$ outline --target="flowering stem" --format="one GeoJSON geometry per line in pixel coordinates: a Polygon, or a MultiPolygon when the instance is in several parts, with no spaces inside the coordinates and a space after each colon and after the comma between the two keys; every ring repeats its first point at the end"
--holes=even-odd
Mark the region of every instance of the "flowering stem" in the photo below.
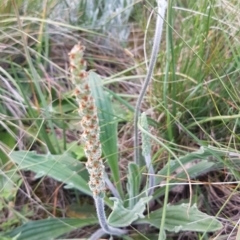
{"type": "Polygon", "coordinates": [[[122,229],[112,227],[108,225],[104,209],[104,202],[103,198],[99,197],[100,196],[95,196],[94,199],[97,212],[97,216],[98,216],[99,223],[104,232],[108,234],[118,236],[123,235],[127,233],[127,231],[122,229]]]}
{"type": "Polygon", "coordinates": [[[152,51],[147,74],[136,104],[134,116],[134,160],[136,164],[139,164],[140,160],[139,142],[138,137],[138,120],[140,113],[140,109],[142,101],[143,98],[146,92],[148,86],[151,80],[155,64],[157,59],[157,55],[159,51],[159,47],[161,39],[163,27],[165,12],[167,4],[166,0],[157,0],[158,5],[157,16],[157,20],[156,24],[155,33],[152,51]]]}
{"type": "Polygon", "coordinates": [[[79,43],[73,47],[69,54],[70,64],[71,78],[72,82],[75,86],[74,94],[79,107],[78,111],[81,118],[80,122],[83,130],[82,139],[84,142],[84,148],[85,154],[88,159],[86,165],[88,171],[90,176],[89,182],[89,186],[93,194],[94,199],[98,218],[103,231],[108,234],[117,236],[125,234],[127,231],[115,228],[108,225],[104,209],[104,200],[103,200],[105,193],[105,176],[104,167],[102,159],[102,151],[100,139],[100,131],[99,122],[96,105],[93,96],[91,95],[91,91],[88,80],[89,80],[89,75],[86,69],[86,63],[83,57],[85,47],[79,43]]]}

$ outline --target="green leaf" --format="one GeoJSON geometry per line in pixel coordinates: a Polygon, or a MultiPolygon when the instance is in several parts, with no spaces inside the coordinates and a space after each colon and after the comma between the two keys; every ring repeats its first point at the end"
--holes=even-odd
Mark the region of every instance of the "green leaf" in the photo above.
{"type": "MultiPolygon", "coordinates": [[[[17,193],[19,189],[20,184],[22,183],[22,179],[20,175],[17,173],[12,174],[12,173],[10,170],[9,172],[5,172],[5,173],[0,175],[0,180],[1,198],[5,198],[3,199],[8,202],[13,200],[15,198],[17,193]]],[[[0,205],[0,211],[2,210],[1,207],[1,202],[0,205]]]]}
{"type": "Polygon", "coordinates": [[[8,149],[6,148],[13,149],[16,143],[16,137],[12,136],[14,135],[14,130],[10,129],[11,132],[12,130],[12,134],[9,132],[5,130],[1,130],[0,135],[0,146],[1,144],[0,153],[0,164],[3,165],[7,163],[9,159],[9,158],[6,152],[8,152],[3,150],[4,149],[8,149]]]}
{"type": "Polygon", "coordinates": [[[94,72],[89,72],[89,82],[92,94],[95,100],[98,110],[98,115],[100,123],[101,132],[100,134],[100,138],[104,155],[107,159],[107,162],[110,168],[112,173],[113,179],[119,192],[120,196],[123,196],[123,193],[121,183],[119,170],[118,163],[118,157],[117,134],[117,123],[109,96],[103,91],[102,82],[101,78],[94,72]]]}
{"type": "Polygon", "coordinates": [[[3,240],[18,240],[18,236],[21,234],[16,235],[16,236],[12,238],[13,237],[7,237],[0,235],[0,239],[3,240]]]}
{"type": "Polygon", "coordinates": [[[77,141],[72,141],[72,142],[67,144],[67,148],[69,152],[70,150],[75,156],[76,154],[76,159],[80,159],[85,157],[85,154],[84,149],[82,145],[79,146],[77,141]]]}
{"type": "MultiPolygon", "coordinates": [[[[166,210],[165,229],[169,231],[178,233],[180,231],[185,231],[206,232],[213,232],[221,229],[223,224],[214,217],[206,214],[198,210],[195,204],[189,208],[187,204],[182,204],[180,205],[176,205],[174,206],[168,205],[166,210]]],[[[137,223],[141,223],[153,225],[155,227],[159,229],[162,216],[162,209],[159,209],[149,214],[147,217],[146,217],[137,221],[137,223]]]]}
{"type": "Polygon", "coordinates": [[[97,219],[95,218],[79,219],[70,219],[68,218],[64,219],[56,218],[53,218],[49,219],[44,219],[36,221],[31,221],[21,226],[6,234],[6,236],[13,237],[14,237],[19,234],[19,236],[16,240],[51,240],[57,237],[76,229],[95,224],[97,223],[97,219]]]}
{"type": "MultiPolygon", "coordinates": [[[[186,169],[187,172],[190,177],[191,178],[195,178],[200,175],[204,173],[208,172],[214,168],[215,164],[216,163],[205,161],[207,160],[202,160],[201,162],[197,163],[188,169],[186,169]]],[[[185,172],[182,168],[180,173],[176,174],[175,178],[174,178],[167,183],[175,183],[177,184],[171,185],[169,187],[169,189],[171,189],[178,185],[177,183],[178,183],[182,184],[180,183],[187,179],[187,177],[185,172]]],[[[165,194],[165,186],[162,186],[160,189],[156,190],[154,194],[154,198],[161,196],[165,194]]],[[[163,176],[167,176],[167,173],[165,173],[165,168],[158,172],[158,174],[163,176]]]]}
{"type": "MultiPolygon", "coordinates": [[[[176,160],[170,160],[157,174],[155,180],[155,184],[158,185],[163,181],[165,180],[168,174],[168,167],[170,164],[170,175],[175,173],[176,169],[182,168],[179,162],[179,161],[185,166],[189,163],[194,163],[195,160],[199,161],[201,162],[197,163],[187,170],[188,174],[189,174],[190,178],[194,178],[204,173],[206,173],[213,170],[214,169],[219,168],[219,163],[223,162],[222,161],[221,157],[226,156],[226,152],[222,151],[218,149],[213,149],[213,148],[209,146],[210,147],[202,147],[197,151],[189,153],[184,156],[178,158],[180,159],[176,160]],[[217,160],[218,161],[213,161],[213,160],[217,160]]],[[[178,174],[176,175],[175,179],[170,180],[169,183],[180,182],[182,182],[182,178],[186,178],[186,174],[183,170],[178,174]],[[178,177],[181,180],[177,180],[178,177]]],[[[163,187],[158,189],[154,192],[153,198],[155,199],[165,194],[165,187],[163,187]]],[[[171,185],[168,189],[172,189],[175,185],[171,185]]]]}
{"type": "MultiPolygon", "coordinates": [[[[206,160],[210,157],[213,157],[218,158],[225,155],[225,153],[218,151],[214,151],[211,149],[207,147],[201,147],[198,151],[192,152],[185,155],[186,156],[179,157],[179,160],[170,160],[170,162],[163,167],[158,173],[159,175],[163,175],[166,176],[168,169],[168,164],[170,164],[170,173],[172,173],[176,171],[181,166],[179,162],[179,161],[184,165],[188,163],[193,162],[197,160],[206,160]]],[[[163,178],[159,177],[157,178],[156,179],[156,184],[159,184],[162,180],[166,180],[163,178]]]]}
{"type": "Polygon", "coordinates": [[[129,198],[129,208],[132,209],[135,204],[138,200],[137,194],[138,196],[139,192],[139,191],[141,179],[141,172],[138,165],[134,163],[129,163],[128,168],[128,180],[127,187],[129,198]]]}
{"type": "Polygon", "coordinates": [[[72,158],[68,154],[56,155],[47,154],[49,155],[37,154],[35,152],[19,151],[13,151],[10,155],[10,157],[14,162],[18,164],[20,169],[30,170],[36,173],[36,178],[42,177],[47,175],[53,178],[66,184],[65,188],[75,188],[85,193],[85,194],[92,195],[90,190],[86,179],[87,173],[84,166],[78,161],[72,158]]]}
{"type": "MultiPolygon", "coordinates": [[[[195,178],[200,175],[209,171],[212,170],[215,164],[216,163],[205,161],[207,160],[203,160],[200,162],[195,164],[191,167],[188,169],[186,169],[188,173],[191,178],[195,178]]],[[[182,170],[178,175],[177,173],[176,178],[178,178],[182,179],[187,177],[185,172],[182,168],[182,170]]],[[[180,181],[182,181],[181,179],[180,181]]]]}
{"type": "Polygon", "coordinates": [[[115,198],[111,198],[113,201],[114,199],[114,204],[112,213],[109,216],[108,221],[111,226],[118,227],[125,227],[130,225],[135,221],[140,218],[142,218],[144,217],[143,212],[145,211],[146,207],[145,205],[153,198],[150,196],[148,197],[144,197],[139,200],[133,208],[134,209],[128,209],[123,206],[123,202],[119,199],[115,198]]]}

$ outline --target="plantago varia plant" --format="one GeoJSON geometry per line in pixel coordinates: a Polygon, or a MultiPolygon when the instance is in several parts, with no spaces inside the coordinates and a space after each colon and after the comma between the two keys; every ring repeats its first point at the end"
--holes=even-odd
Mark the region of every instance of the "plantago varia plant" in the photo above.
{"type": "Polygon", "coordinates": [[[75,99],[78,105],[78,111],[80,116],[82,129],[82,140],[87,161],[85,165],[89,175],[89,181],[87,185],[86,172],[81,162],[73,158],[67,153],[60,155],[42,154],[26,151],[14,151],[10,154],[11,160],[18,164],[18,169],[35,171],[38,178],[47,175],[64,183],[66,187],[76,189],[94,198],[98,219],[89,217],[85,219],[53,218],[30,222],[10,232],[7,236],[12,238],[16,237],[20,240],[45,239],[54,239],[72,230],[73,227],[82,228],[99,222],[101,228],[91,235],[90,239],[95,240],[106,234],[119,236],[128,234],[131,240],[131,226],[137,226],[138,231],[133,232],[135,240],[143,234],[150,240],[153,236],[148,236],[148,232],[140,233],[140,224],[155,226],[159,240],[166,240],[166,232],[193,231],[206,233],[218,230],[222,227],[221,223],[215,218],[199,211],[195,205],[189,207],[189,204],[169,205],[167,199],[168,193],[175,185],[180,184],[179,179],[186,179],[186,171],[175,171],[197,158],[199,162],[187,170],[187,175],[191,178],[195,178],[200,174],[219,167],[219,163],[215,159],[226,158],[226,152],[208,147],[202,148],[198,151],[177,158],[173,151],[149,133],[146,115],[142,113],[141,120],[138,125],[141,103],[153,73],[159,47],[167,2],[163,0],[158,0],[157,19],[153,48],[145,81],[136,106],[134,123],[135,133],[135,148],[134,161],[129,163],[127,167],[127,186],[123,187],[118,166],[117,143],[117,123],[110,99],[103,89],[100,78],[95,72],[86,72],[86,63],[83,57],[85,47],[79,43],[73,47],[69,54],[70,64],[71,80],[75,88],[74,93],[75,99]],[[173,157],[159,172],[155,172],[152,162],[150,138],[170,152],[173,157]],[[149,177],[149,182],[142,178],[142,168],[139,163],[138,138],[138,129],[142,130],[142,152],[149,177]],[[102,157],[106,158],[111,178],[105,178],[104,166],[102,157]],[[104,209],[104,204],[108,205],[112,211],[107,219],[104,209]],[[105,182],[111,192],[112,197],[105,196],[105,182]],[[154,205],[154,209],[147,214],[147,204],[154,205]],[[165,198],[163,208],[160,202],[165,198]],[[176,178],[170,178],[174,173],[176,178]]]}

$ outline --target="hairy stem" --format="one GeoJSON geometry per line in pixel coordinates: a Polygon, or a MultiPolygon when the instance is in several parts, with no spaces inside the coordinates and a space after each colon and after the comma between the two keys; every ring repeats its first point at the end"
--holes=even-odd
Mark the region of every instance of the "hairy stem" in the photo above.
{"type": "Polygon", "coordinates": [[[106,173],[104,173],[105,180],[105,184],[106,183],[109,190],[110,190],[114,197],[121,199],[119,192],[117,190],[114,185],[111,181],[106,173]]]}
{"type": "Polygon", "coordinates": [[[138,137],[138,120],[140,113],[140,109],[143,98],[146,92],[148,86],[151,80],[155,64],[156,64],[157,56],[159,51],[159,47],[161,39],[163,27],[165,12],[167,4],[166,0],[157,0],[158,6],[157,15],[157,19],[156,24],[155,33],[152,51],[147,74],[145,78],[144,83],[143,85],[136,104],[134,116],[134,160],[136,164],[139,164],[140,158],[139,144],[138,137]]]}
{"type": "Polygon", "coordinates": [[[102,197],[96,196],[95,195],[94,199],[96,207],[99,223],[101,227],[105,234],[106,233],[112,235],[118,236],[123,235],[127,233],[127,231],[122,229],[112,227],[108,225],[105,213],[104,206],[104,201],[102,197]]]}
{"type": "Polygon", "coordinates": [[[101,238],[105,233],[102,229],[101,227],[100,229],[99,229],[92,234],[90,238],[87,239],[89,240],[94,240],[101,239],[101,238]]]}

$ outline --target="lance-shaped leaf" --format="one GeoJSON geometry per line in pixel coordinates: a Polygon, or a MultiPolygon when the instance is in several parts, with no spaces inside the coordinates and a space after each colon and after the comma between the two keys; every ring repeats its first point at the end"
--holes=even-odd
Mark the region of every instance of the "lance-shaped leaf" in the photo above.
{"type": "Polygon", "coordinates": [[[68,154],[58,155],[53,155],[49,154],[45,155],[41,154],[38,154],[34,152],[20,151],[13,151],[10,155],[11,160],[18,164],[18,169],[30,170],[36,173],[35,179],[46,175],[53,178],[66,184],[65,188],[73,188],[77,189],[86,194],[92,195],[87,183],[87,174],[84,166],[78,161],[72,158],[68,154]]]}
{"type": "Polygon", "coordinates": [[[56,218],[52,218],[50,219],[45,219],[34,221],[32,221],[28,222],[6,234],[6,237],[14,237],[18,235],[17,240],[50,240],[55,239],[55,238],[71,231],[74,230],[87,226],[92,225],[97,223],[97,219],[95,218],[79,219],[70,219],[68,218],[64,219],[56,218]]]}
{"type": "MultiPolygon", "coordinates": [[[[215,217],[207,215],[207,214],[202,212],[197,209],[196,204],[189,208],[188,204],[182,204],[180,205],[173,205],[175,206],[168,205],[166,211],[165,225],[165,229],[172,232],[186,231],[205,232],[213,232],[221,229],[222,225],[220,221],[218,221],[215,217]]],[[[149,224],[159,229],[162,216],[162,209],[158,209],[147,216],[143,219],[138,219],[137,223],[149,224]]]]}

